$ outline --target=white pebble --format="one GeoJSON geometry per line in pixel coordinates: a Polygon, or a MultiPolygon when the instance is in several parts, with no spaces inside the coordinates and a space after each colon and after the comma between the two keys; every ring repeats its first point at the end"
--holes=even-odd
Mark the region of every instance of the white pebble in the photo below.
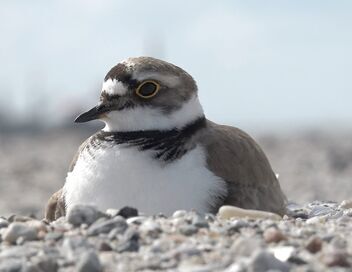
{"type": "Polygon", "coordinates": [[[339,206],[339,208],[344,209],[348,209],[352,208],[352,199],[348,200],[343,200],[339,206]]]}
{"type": "Polygon", "coordinates": [[[269,212],[256,210],[243,209],[238,207],[232,206],[222,206],[219,210],[218,215],[220,219],[240,218],[257,219],[265,219],[280,220],[283,218],[277,214],[269,212]]]}

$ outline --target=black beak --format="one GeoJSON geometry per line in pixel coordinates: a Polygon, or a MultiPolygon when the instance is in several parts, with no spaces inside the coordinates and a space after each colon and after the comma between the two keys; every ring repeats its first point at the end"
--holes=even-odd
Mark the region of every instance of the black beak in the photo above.
{"type": "Polygon", "coordinates": [[[109,111],[110,111],[109,108],[104,105],[99,105],[95,107],[84,113],[83,113],[76,118],[74,122],[77,123],[82,123],[87,122],[93,120],[99,119],[101,116],[103,114],[109,111]]]}

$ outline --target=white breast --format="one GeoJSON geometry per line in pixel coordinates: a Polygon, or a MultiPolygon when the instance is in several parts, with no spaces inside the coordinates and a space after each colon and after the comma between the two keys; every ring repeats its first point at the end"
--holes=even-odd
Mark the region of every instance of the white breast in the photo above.
{"type": "Polygon", "coordinates": [[[68,210],[75,204],[92,204],[103,210],[110,208],[120,208],[127,205],[138,208],[139,210],[148,214],[155,214],[160,212],[169,215],[179,209],[194,209],[200,212],[207,212],[211,204],[213,204],[217,196],[226,194],[225,182],[208,170],[205,166],[205,159],[203,147],[198,146],[176,161],[166,164],[152,158],[150,152],[142,152],[133,147],[124,147],[120,145],[116,145],[109,148],[103,148],[96,151],[94,160],[83,152],[79,158],[72,172],[68,173],[64,189],[65,198],[68,210]]]}

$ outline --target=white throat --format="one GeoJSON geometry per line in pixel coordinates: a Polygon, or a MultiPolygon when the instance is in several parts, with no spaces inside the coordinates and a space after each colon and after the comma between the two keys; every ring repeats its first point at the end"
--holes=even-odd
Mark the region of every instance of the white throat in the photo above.
{"type": "Polygon", "coordinates": [[[197,96],[195,95],[186,102],[183,105],[180,109],[170,114],[165,114],[161,111],[157,109],[153,109],[146,107],[138,107],[130,109],[126,109],[121,111],[112,111],[101,121],[104,121],[106,125],[103,130],[107,132],[122,131],[152,130],[165,130],[177,128],[181,128],[200,117],[204,115],[202,107],[197,96]]]}

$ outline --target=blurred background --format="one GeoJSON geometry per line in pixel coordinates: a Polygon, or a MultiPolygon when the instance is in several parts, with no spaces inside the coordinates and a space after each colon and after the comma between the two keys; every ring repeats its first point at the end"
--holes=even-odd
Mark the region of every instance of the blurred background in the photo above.
{"type": "Polygon", "coordinates": [[[241,1],[180,0],[176,1],[96,0],[26,1],[1,0],[0,6],[0,214],[23,213],[41,214],[45,203],[51,194],[63,185],[68,166],[80,143],[103,125],[98,123],[73,125],[75,115],[97,103],[103,77],[111,67],[127,57],[145,55],[161,58],[180,66],[193,75],[198,84],[200,98],[208,118],[219,123],[234,125],[248,131],[262,146],[280,177],[282,187],[290,200],[301,203],[316,199],[341,201],[352,196],[352,75],[352,2],[328,0],[266,1],[257,0],[241,1]]]}

